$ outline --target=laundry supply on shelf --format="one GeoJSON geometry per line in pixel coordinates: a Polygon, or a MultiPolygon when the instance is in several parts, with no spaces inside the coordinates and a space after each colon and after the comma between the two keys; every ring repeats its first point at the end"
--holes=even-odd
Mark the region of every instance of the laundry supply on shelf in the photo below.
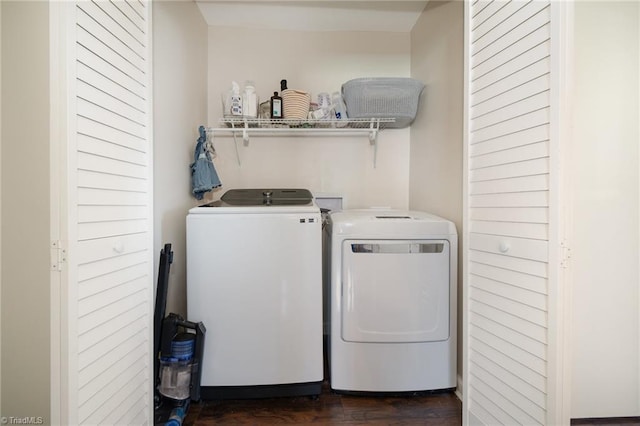
{"type": "Polygon", "coordinates": [[[256,118],[258,115],[258,98],[255,89],[254,83],[251,81],[246,81],[242,98],[242,108],[243,116],[250,118],[256,118]]]}
{"type": "Polygon", "coordinates": [[[337,91],[332,93],[332,108],[334,112],[335,119],[337,120],[336,127],[343,127],[348,124],[347,117],[346,107],[342,96],[340,92],[337,91]]]}
{"type": "Polygon", "coordinates": [[[243,104],[242,97],[240,93],[240,87],[237,82],[233,81],[231,88],[227,93],[222,95],[223,113],[224,116],[243,116],[243,104]]]}
{"type": "Polygon", "coordinates": [[[275,119],[283,119],[283,102],[282,97],[278,96],[278,92],[274,92],[273,96],[270,99],[270,118],[275,119]]]}

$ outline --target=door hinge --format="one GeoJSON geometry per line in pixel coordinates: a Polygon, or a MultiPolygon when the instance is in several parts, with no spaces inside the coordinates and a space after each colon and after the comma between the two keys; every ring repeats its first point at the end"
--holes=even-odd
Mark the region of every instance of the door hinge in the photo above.
{"type": "Polygon", "coordinates": [[[567,268],[572,255],[571,250],[571,249],[568,245],[568,243],[564,240],[560,242],[560,267],[565,268],[567,268]]]}
{"type": "Polygon", "coordinates": [[[63,266],[66,262],[66,249],[63,248],[61,242],[58,240],[51,242],[50,248],[51,252],[51,259],[50,263],[52,271],[63,271],[63,266]]]}

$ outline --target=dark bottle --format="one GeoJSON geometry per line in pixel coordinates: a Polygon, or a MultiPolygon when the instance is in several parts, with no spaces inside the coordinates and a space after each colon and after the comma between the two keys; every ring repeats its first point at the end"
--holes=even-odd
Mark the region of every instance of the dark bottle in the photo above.
{"type": "Polygon", "coordinates": [[[272,119],[283,119],[283,105],[282,98],[278,94],[278,92],[274,92],[274,95],[270,99],[270,115],[272,119]]]}
{"type": "Polygon", "coordinates": [[[287,90],[287,81],[288,80],[284,79],[280,81],[281,88],[281,92],[285,90],[287,90]]]}

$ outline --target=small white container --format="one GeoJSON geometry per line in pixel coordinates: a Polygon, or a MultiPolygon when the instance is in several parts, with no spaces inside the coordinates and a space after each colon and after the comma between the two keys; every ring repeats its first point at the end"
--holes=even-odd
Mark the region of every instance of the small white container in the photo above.
{"type": "Polygon", "coordinates": [[[252,118],[256,118],[258,115],[258,100],[257,96],[253,82],[247,81],[245,83],[244,92],[242,96],[242,109],[244,117],[252,118]]]}
{"type": "Polygon", "coordinates": [[[346,108],[345,104],[342,97],[341,93],[336,91],[332,95],[332,106],[334,113],[336,121],[336,127],[343,127],[348,124],[346,108]]]}

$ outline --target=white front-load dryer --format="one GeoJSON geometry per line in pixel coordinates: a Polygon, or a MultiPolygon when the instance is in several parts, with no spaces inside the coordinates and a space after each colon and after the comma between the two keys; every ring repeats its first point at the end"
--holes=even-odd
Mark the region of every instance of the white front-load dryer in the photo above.
{"type": "Polygon", "coordinates": [[[452,222],[427,213],[413,211],[364,209],[331,213],[328,222],[331,252],[330,319],[329,356],[331,388],[337,391],[354,392],[414,392],[456,388],[456,318],[457,232],[452,222]]]}

